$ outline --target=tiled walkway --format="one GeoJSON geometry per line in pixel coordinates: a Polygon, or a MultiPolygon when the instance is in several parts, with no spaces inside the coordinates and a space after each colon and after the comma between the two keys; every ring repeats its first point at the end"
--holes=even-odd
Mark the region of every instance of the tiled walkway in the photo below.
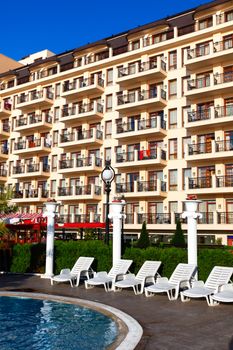
{"type": "Polygon", "coordinates": [[[169,301],[165,295],[158,295],[151,298],[147,298],[143,295],[139,296],[135,296],[132,291],[112,292],[106,293],[103,288],[98,287],[90,290],[85,290],[84,285],[72,289],[69,284],[60,284],[51,286],[50,281],[34,276],[8,275],[0,275],[0,290],[38,292],[86,299],[103,303],[117,308],[127,313],[136,319],[142,326],[144,330],[143,338],[135,350],[192,350],[233,350],[233,304],[214,307],[208,307],[204,300],[196,300],[186,303],[181,303],[181,301],[169,301]],[[232,339],[232,346],[229,345],[232,339]]]}

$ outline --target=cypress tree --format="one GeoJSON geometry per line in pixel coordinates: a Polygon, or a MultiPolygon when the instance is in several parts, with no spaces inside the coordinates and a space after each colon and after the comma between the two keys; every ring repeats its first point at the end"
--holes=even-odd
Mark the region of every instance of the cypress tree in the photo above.
{"type": "Polygon", "coordinates": [[[149,247],[150,245],[149,235],[146,227],[146,222],[144,221],[142,225],[142,227],[139,239],[136,246],[143,249],[149,247]]]}
{"type": "Polygon", "coordinates": [[[184,247],[186,243],[185,244],[185,240],[180,220],[178,220],[176,225],[176,229],[175,233],[172,238],[171,243],[173,246],[178,247],[184,247]]]}

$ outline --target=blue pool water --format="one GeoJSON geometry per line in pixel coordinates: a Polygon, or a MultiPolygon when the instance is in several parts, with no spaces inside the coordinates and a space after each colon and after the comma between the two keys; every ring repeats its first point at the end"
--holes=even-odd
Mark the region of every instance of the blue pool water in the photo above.
{"type": "Polygon", "coordinates": [[[0,297],[0,350],[58,350],[100,350],[104,349],[113,342],[117,335],[117,327],[114,321],[110,318],[96,311],[75,305],[45,300],[40,300],[24,298],[8,297],[0,297]]]}

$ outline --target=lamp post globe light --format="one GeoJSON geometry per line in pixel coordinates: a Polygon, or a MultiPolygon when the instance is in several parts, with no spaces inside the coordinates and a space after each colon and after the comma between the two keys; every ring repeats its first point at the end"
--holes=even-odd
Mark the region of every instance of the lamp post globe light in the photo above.
{"type": "Polygon", "coordinates": [[[111,166],[111,161],[107,160],[105,162],[105,167],[102,172],[101,175],[101,177],[105,185],[106,199],[106,216],[105,220],[106,220],[105,238],[105,242],[108,246],[109,244],[109,202],[109,198],[111,190],[111,184],[115,177],[115,172],[113,168],[111,166]]]}

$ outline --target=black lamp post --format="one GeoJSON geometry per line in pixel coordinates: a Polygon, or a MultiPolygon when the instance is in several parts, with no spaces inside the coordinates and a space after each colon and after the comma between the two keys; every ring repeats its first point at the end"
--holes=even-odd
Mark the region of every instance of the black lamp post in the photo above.
{"type": "Polygon", "coordinates": [[[111,190],[111,184],[115,177],[115,172],[113,168],[111,166],[111,161],[107,160],[105,162],[105,167],[102,172],[101,175],[101,177],[105,185],[106,199],[106,227],[105,242],[108,246],[109,244],[109,217],[108,219],[109,211],[109,197],[111,190]]]}

